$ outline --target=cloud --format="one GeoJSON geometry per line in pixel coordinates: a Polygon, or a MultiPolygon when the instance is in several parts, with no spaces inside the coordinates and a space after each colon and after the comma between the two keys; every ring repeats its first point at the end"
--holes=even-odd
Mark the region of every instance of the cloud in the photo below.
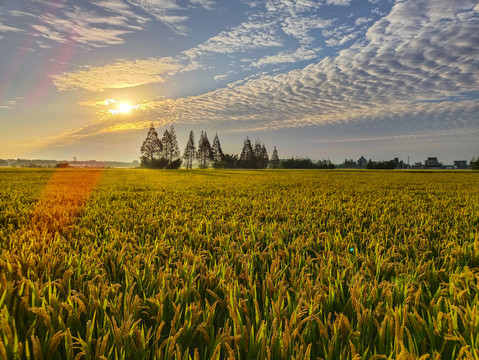
{"type": "MultiPolygon", "coordinates": [[[[129,5],[113,0],[97,0],[91,2],[99,8],[95,10],[88,10],[79,6],[70,6],[64,5],[60,6],[53,12],[45,4],[39,4],[31,10],[32,14],[37,14],[38,20],[30,26],[33,31],[33,35],[52,41],[63,43],[67,43],[71,42],[81,44],[84,48],[97,47],[123,43],[124,41],[123,36],[134,31],[137,31],[142,29],[147,19],[134,13],[129,5]]],[[[24,12],[17,15],[20,16],[25,16],[24,12]]]]}
{"type": "Polygon", "coordinates": [[[326,4],[331,5],[343,6],[347,6],[351,5],[351,0],[326,0],[326,4]]]}
{"type": "Polygon", "coordinates": [[[287,34],[296,38],[303,44],[307,44],[311,43],[316,39],[310,35],[310,31],[317,29],[324,29],[329,27],[333,24],[334,20],[332,19],[321,19],[317,17],[313,16],[293,16],[289,17],[286,17],[282,23],[282,30],[287,34]]]}
{"type": "Polygon", "coordinates": [[[268,12],[285,13],[292,15],[296,15],[300,13],[308,12],[319,8],[322,4],[320,2],[313,0],[268,0],[265,5],[268,12]]]}
{"type": "Polygon", "coordinates": [[[18,28],[2,24],[1,22],[0,24],[0,32],[20,32],[24,30],[18,28]]]}
{"type": "Polygon", "coordinates": [[[217,81],[222,80],[228,77],[228,75],[224,74],[220,75],[218,75],[214,76],[214,80],[217,81]]]}
{"type": "Polygon", "coordinates": [[[308,48],[303,46],[295,50],[288,50],[280,52],[274,55],[269,55],[261,58],[255,62],[250,65],[257,67],[274,64],[287,63],[293,63],[310,60],[318,58],[318,55],[321,49],[317,48],[317,49],[308,48]]]}
{"type": "Polygon", "coordinates": [[[340,46],[359,37],[360,33],[361,32],[351,32],[348,34],[331,38],[325,41],[325,44],[329,46],[340,46]]]}
{"type": "Polygon", "coordinates": [[[89,100],[76,102],[81,106],[94,107],[99,107],[110,106],[108,105],[113,104],[117,103],[117,100],[113,99],[107,99],[103,100],[97,99],[93,99],[89,100]]]}
{"type": "MultiPolygon", "coordinates": [[[[180,5],[177,0],[125,0],[130,4],[140,9],[152,17],[169,27],[171,30],[180,35],[187,35],[189,32],[189,28],[184,24],[190,18],[190,14],[186,12],[191,8],[185,5],[180,5]]],[[[193,7],[201,7],[211,11],[214,8],[215,2],[214,0],[188,0],[193,7]]]]}
{"type": "Polygon", "coordinates": [[[193,59],[203,56],[209,53],[223,53],[225,54],[239,52],[243,52],[254,49],[274,47],[281,47],[283,43],[278,32],[278,25],[274,22],[261,22],[253,17],[248,21],[243,23],[228,30],[222,32],[217,35],[210,38],[205,42],[195,47],[184,52],[184,54],[193,59]]]}
{"type": "Polygon", "coordinates": [[[102,10],[120,15],[124,21],[134,21],[139,24],[146,24],[149,20],[148,18],[141,15],[134,11],[134,7],[127,3],[121,0],[90,0],[91,3],[95,5],[102,10]]]}
{"type": "MultiPolygon", "coordinates": [[[[332,20],[323,20],[313,16],[304,16],[304,12],[310,11],[318,8],[318,2],[310,0],[295,1],[285,0],[268,0],[265,7],[268,11],[249,16],[247,20],[222,32],[200,44],[184,52],[176,58],[189,69],[199,68],[201,63],[210,55],[219,54],[245,53],[260,49],[267,49],[283,47],[285,40],[285,34],[296,38],[304,45],[294,52],[281,52],[276,55],[271,55],[259,60],[255,65],[259,66],[267,63],[280,63],[310,60],[316,57],[317,49],[312,51],[310,32],[315,29],[323,29],[331,25],[332,20]]],[[[92,68],[72,73],[55,76],[55,84],[62,90],[69,88],[81,88],[94,91],[120,87],[128,87],[164,81],[163,71],[155,72],[148,68],[141,68],[132,69],[133,75],[128,77],[133,80],[125,81],[123,71],[127,64],[123,62],[120,66],[111,65],[99,68],[92,68]],[[121,67],[120,71],[113,71],[110,67],[121,67]],[[105,80],[100,80],[101,76],[103,71],[105,80]],[[120,74],[120,78],[112,77],[120,74]]],[[[173,16],[184,9],[179,6],[175,0],[129,0],[131,6],[141,7],[147,13],[158,18],[173,16]]],[[[109,7],[110,11],[130,16],[130,5],[120,4],[115,0],[95,0],[94,4],[100,7],[109,7]]],[[[60,40],[60,33],[56,33],[44,25],[35,26],[37,31],[49,35],[51,39],[60,40]]],[[[214,4],[211,0],[189,0],[192,4],[208,8],[214,4]]],[[[103,31],[102,36],[115,35],[110,39],[110,43],[122,42],[120,34],[109,34],[103,31]]],[[[178,19],[173,22],[181,24],[184,19],[178,19]]],[[[163,63],[163,59],[156,59],[158,63],[163,63]]],[[[77,9],[77,18],[82,14],[77,9]]],[[[91,20],[95,24],[102,20],[91,20]]],[[[94,19],[94,16],[80,16],[94,19]]],[[[109,42],[102,38],[101,43],[109,42]]],[[[145,19],[138,19],[139,23],[145,19]]],[[[148,61],[155,62],[154,58],[148,61]]]]}
{"type": "Polygon", "coordinates": [[[373,20],[372,18],[360,17],[355,20],[355,25],[360,26],[358,25],[362,25],[369,22],[373,20]]]}
{"type": "Polygon", "coordinates": [[[129,61],[120,61],[116,63],[100,67],[88,67],[84,70],[56,75],[52,75],[53,81],[58,90],[79,89],[83,89],[91,91],[102,91],[108,89],[132,87],[152,83],[164,82],[166,77],[180,71],[186,71],[187,69],[172,58],[166,57],[167,58],[129,61]]]}
{"type": "MultiPolygon", "coordinates": [[[[460,128],[467,132],[477,132],[478,99],[469,99],[464,93],[479,89],[479,32],[479,17],[473,1],[444,2],[443,7],[425,0],[411,0],[396,3],[389,14],[372,25],[367,31],[365,40],[324,59],[303,68],[276,75],[260,75],[202,95],[144,103],[137,111],[143,122],[161,119],[165,122],[200,123],[204,122],[220,124],[226,121],[236,125],[232,131],[255,131],[308,126],[322,124],[345,124],[349,123],[372,124],[376,122],[394,124],[411,133],[432,130],[460,128]]],[[[251,22],[233,28],[196,48],[196,53],[212,51],[222,52],[245,51],[256,44],[252,35],[260,32],[261,24],[251,22]],[[242,45],[241,38],[247,39],[242,45]]],[[[89,136],[111,129],[115,119],[109,119],[82,130],[82,134],[89,136]]],[[[272,63],[294,58],[294,53],[283,52],[263,58],[264,63],[272,63]]],[[[164,77],[162,70],[150,71],[146,80],[130,82],[131,86],[147,81],[161,81],[164,77]]],[[[81,87],[93,90],[108,87],[105,79],[99,85],[87,83],[81,87]]],[[[78,73],[73,82],[80,82],[92,74],[78,73]]],[[[125,74],[124,68],[133,70],[136,66],[128,63],[119,74],[125,74]]],[[[276,30],[268,34],[277,42],[276,30]]],[[[98,71],[98,77],[107,78],[102,71],[98,71]]],[[[165,73],[180,71],[174,68],[165,73]]],[[[351,30],[344,28],[341,35],[351,30]]],[[[128,119],[130,126],[135,121],[128,119]]]]}
{"type": "Polygon", "coordinates": [[[191,3],[195,5],[198,5],[208,10],[213,10],[215,3],[215,1],[213,0],[190,0],[191,3]]]}
{"type": "Polygon", "coordinates": [[[0,104],[0,109],[5,109],[9,110],[16,109],[17,107],[24,98],[25,97],[15,97],[15,98],[5,102],[4,104],[0,104]]]}
{"type": "Polygon", "coordinates": [[[323,29],[329,27],[335,21],[332,19],[322,19],[312,13],[318,10],[321,5],[321,3],[317,1],[307,0],[298,1],[284,0],[267,0],[265,7],[267,11],[265,16],[276,19],[285,34],[292,36],[298,39],[301,44],[308,44],[314,41],[314,37],[311,36],[311,31],[317,29],[323,29]]]}
{"type": "Polygon", "coordinates": [[[398,2],[387,17],[376,22],[367,32],[368,43],[354,45],[333,57],[327,57],[317,63],[308,65],[304,68],[273,76],[264,76],[198,96],[154,102],[144,105],[145,116],[183,122],[222,121],[227,119],[238,123],[238,128],[263,130],[317,124],[351,122],[367,122],[373,119],[383,119],[409,121],[400,114],[410,114],[414,119],[409,125],[416,125],[420,128],[431,126],[442,127],[463,125],[471,128],[477,122],[478,100],[460,100],[464,91],[477,91],[479,84],[479,35],[476,30],[479,25],[479,17],[471,10],[475,5],[472,1],[454,2],[437,10],[436,5],[424,0],[398,2]],[[457,97],[456,101],[449,101],[449,97],[457,97]]]}
{"type": "Polygon", "coordinates": [[[145,12],[167,26],[173,31],[181,35],[186,35],[188,32],[188,28],[183,24],[189,17],[183,13],[187,10],[178,5],[176,0],[127,0],[130,4],[140,8],[145,12]]]}

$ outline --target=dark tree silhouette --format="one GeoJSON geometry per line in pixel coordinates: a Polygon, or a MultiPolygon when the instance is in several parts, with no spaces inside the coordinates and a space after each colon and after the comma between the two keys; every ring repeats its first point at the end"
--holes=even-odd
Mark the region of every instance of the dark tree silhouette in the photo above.
{"type": "Polygon", "coordinates": [[[259,156],[256,159],[257,167],[259,168],[263,168],[263,169],[267,168],[269,162],[269,158],[265,145],[263,144],[259,152],[259,156]]]}
{"type": "Polygon", "coordinates": [[[279,167],[280,163],[276,146],[274,146],[274,150],[273,150],[270,162],[270,167],[274,169],[280,168],[279,167]]]}
{"type": "Polygon", "coordinates": [[[211,145],[207,137],[207,133],[203,131],[202,130],[200,137],[197,153],[197,158],[199,161],[199,167],[203,169],[207,168],[209,164],[209,162],[213,160],[213,154],[212,150],[211,145]]]}
{"type": "Polygon", "coordinates": [[[162,156],[166,159],[168,166],[175,161],[178,160],[180,153],[176,136],[175,131],[173,125],[171,125],[170,130],[165,130],[165,131],[161,140],[162,146],[163,147],[162,152],[162,156]]]}
{"type": "Polygon", "coordinates": [[[255,168],[255,160],[254,151],[250,140],[248,136],[244,141],[242,152],[240,156],[239,167],[246,168],[255,168]]]}
{"type": "Polygon", "coordinates": [[[224,159],[224,155],[221,146],[219,138],[217,132],[213,141],[212,149],[213,161],[213,167],[218,168],[223,160],[224,159]]]}
{"type": "Polygon", "coordinates": [[[479,170],[479,157],[477,158],[473,157],[470,162],[470,168],[475,171],[479,170]]]}
{"type": "Polygon", "coordinates": [[[238,162],[239,164],[239,158],[237,154],[225,154],[223,159],[219,165],[220,168],[226,168],[230,169],[237,168],[239,167],[238,162]]]}
{"type": "Polygon", "coordinates": [[[260,167],[259,160],[261,159],[262,153],[261,155],[262,149],[262,145],[259,139],[256,139],[255,141],[254,148],[253,153],[254,151],[254,158],[256,163],[256,167],[258,168],[260,167]]]}
{"type": "Polygon", "coordinates": [[[157,162],[161,155],[163,148],[162,144],[159,139],[156,131],[152,123],[151,125],[146,138],[143,143],[141,149],[141,167],[154,167],[155,162],[157,162]]]}
{"type": "Polygon", "coordinates": [[[196,154],[196,148],[194,142],[194,135],[193,131],[190,131],[190,133],[189,138],[184,151],[183,158],[185,159],[186,163],[186,168],[188,169],[192,169],[192,165],[196,154]]]}

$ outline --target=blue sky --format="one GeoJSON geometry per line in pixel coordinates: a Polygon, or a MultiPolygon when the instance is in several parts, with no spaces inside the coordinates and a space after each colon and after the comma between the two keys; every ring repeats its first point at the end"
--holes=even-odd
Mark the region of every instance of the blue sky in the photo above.
{"type": "Polygon", "coordinates": [[[0,157],[118,160],[130,161],[139,158],[139,149],[152,120],[160,133],[170,124],[175,125],[181,150],[185,146],[190,129],[198,136],[202,129],[212,138],[217,131],[226,153],[239,153],[245,136],[262,139],[270,152],[277,146],[280,157],[303,156],[340,162],[346,158],[384,160],[396,157],[413,162],[433,156],[446,163],[479,155],[479,3],[471,0],[112,0],[42,1],[0,0],[0,157]],[[118,112],[123,102],[133,107],[129,112],[118,112]]]}

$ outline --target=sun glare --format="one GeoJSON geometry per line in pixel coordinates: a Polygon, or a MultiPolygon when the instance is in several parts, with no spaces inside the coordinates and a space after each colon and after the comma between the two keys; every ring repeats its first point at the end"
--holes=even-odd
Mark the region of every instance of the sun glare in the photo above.
{"type": "Polygon", "coordinates": [[[131,111],[133,107],[127,103],[121,103],[118,108],[119,112],[123,113],[127,113],[131,111]]]}

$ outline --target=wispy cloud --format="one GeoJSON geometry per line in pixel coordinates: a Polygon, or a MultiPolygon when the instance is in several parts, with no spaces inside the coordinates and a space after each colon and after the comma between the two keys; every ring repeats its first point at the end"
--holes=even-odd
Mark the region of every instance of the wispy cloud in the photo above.
{"type": "Polygon", "coordinates": [[[280,52],[274,55],[269,55],[262,58],[252,63],[252,66],[258,67],[268,65],[286,63],[293,63],[310,60],[318,58],[318,55],[321,49],[314,49],[303,46],[295,50],[288,50],[280,52]]]}
{"type": "MultiPolygon", "coordinates": [[[[189,32],[189,28],[184,24],[190,17],[188,12],[189,7],[184,5],[180,5],[178,0],[126,0],[131,4],[141,9],[152,17],[166,25],[173,31],[181,35],[187,35],[189,32]]],[[[190,5],[202,7],[208,10],[213,10],[215,4],[215,0],[189,0],[190,5]]]]}
{"type": "Polygon", "coordinates": [[[281,47],[283,43],[280,35],[278,25],[274,22],[264,22],[258,21],[254,15],[248,21],[241,24],[210,38],[205,42],[195,47],[184,52],[184,54],[193,59],[212,53],[223,53],[225,54],[239,52],[243,52],[254,49],[277,47],[281,47]]]}
{"type": "MultiPolygon", "coordinates": [[[[303,15],[308,11],[315,10],[321,5],[317,2],[310,0],[295,1],[285,0],[268,0],[264,6],[265,11],[251,15],[243,22],[219,33],[196,46],[184,51],[176,59],[188,69],[197,68],[211,56],[218,54],[248,53],[260,49],[278,50],[284,46],[287,35],[296,38],[302,45],[295,51],[281,51],[275,54],[266,56],[254,63],[255,66],[261,66],[265,64],[295,62],[305,60],[311,60],[317,57],[318,48],[311,45],[313,38],[310,33],[314,30],[328,28],[334,20],[324,20],[312,15],[303,15]]],[[[81,88],[94,91],[110,88],[127,87],[165,81],[161,71],[152,73],[150,67],[137,67],[144,60],[138,60],[133,63],[122,62],[120,66],[114,64],[98,68],[91,68],[71,73],[67,73],[55,77],[55,83],[61,91],[70,88],[81,88]],[[131,65],[133,69],[130,77],[140,80],[125,81],[123,71],[126,65],[131,65]],[[122,71],[113,73],[111,67],[120,67],[122,71]],[[113,77],[117,74],[121,74],[121,78],[113,77]],[[92,77],[96,83],[92,86],[92,77]]],[[[140,7],[144,11],[163,22],[167,21],[171,27],[174,23],[181,27],[186,18],[168,22],[164,17],[176,16],[184,10],[175,0],[128,0],[132,6],[140,7]]],[[[96,0],[94,4],[104,7],[108,6],[119,13],[130,10],[121,6],[114,6],[117,2],[113,0],[96,0]]],[[[215,2],[207,0],[190,1],[192,5],[202,6],[209,9],[215,2]]],[[[55,36],[49,29],[44,26],[36,30],[55,36]]],[[[156,59],[157,63],[163,63],[163,59],[156,59]]],[[[176,32],[182,32],[177,27],[176,32]]],[[[108,37],[108,32],[103,35],[108,37]]],[[[149,59],[153,63],[155,59],[149,59]]]]}
{"type": "Polygon", "coordinates": [[[216,3],[214,0],[190,0],[191,3],[195,5],[198,5],[208,10],[213,10],[216,3]]]}
{"type": "Polygon", "coordinates": [[[0,21],[0,32],[19,32],[24,30],[14,27],[3,24],[0,21]]]}
{"type": "Polygon", "coordinates": [[[113,99],[107,99],[103,100],[99,99],[93,99],[89,100],[81,101],[77,102],[77,103],[82,106],[93,107],[102,107],[109,106],[112,104],[118,103],[117,102],[117,100],[113,99]]]}
{"type": "Polygon", "coordinates": [[[16,109],[20,103],[24,98],[22,97],[14,97],[16,98],[7,101],[2,104],[0,102],[0,109],[11,110],[16,109]]]}
{"type": "MultiPolygon", "coordinates": [[[[97,7],[87,8],[79,2],[77,4],[60,2],[50,2],[34,1],[23,11],[13,10],[8,13],[10,18],[23,23],[21,31],[28,33],[40,39],[63,43],[76,43],[85,48],[92,48],[123,43],[125,35],[134,31],[141,30],[148,19],[135,13],[130,5],[118,0],[92,0],[91,3],[97,7]],[[24,18],[31,18],[36,20],[28,20],[24,18]]],[[[20,29],[11,26],[5,29],[12,31],[20,31],[20,29]]],[[[0,24],[0,32],[2,27],[0,24]]]]}
{"type": "Polygon", "coordinates": [[[351,0],[326,0],[326,4],[331,5],[343,6],[347,6],[351,5],[351,0]]]}
{"type": "Polygon", "coordinates": [[[152,83],[164,82],[166,77],[177,72],[189,69],[172,58],[166,57],[167,58],[129,61],[120,61],[116,63],[98,67],[87,67],[83,70],[57,75],[52,75],[53,81],[58,90],[79,89],[83,89],[91,91],[102,91],[108,89],[132,87],[152,83]]]}
{"type": "Polygon", "coordinates": [[[131,4],[140,8],[151,16],[168,26],[172,30],[179,34],[186,35],[188,31],[187,27],[183,23],[189,18],[185,14],[184,9],[178,5],[176,0],[126,0],[131,4]]]}

